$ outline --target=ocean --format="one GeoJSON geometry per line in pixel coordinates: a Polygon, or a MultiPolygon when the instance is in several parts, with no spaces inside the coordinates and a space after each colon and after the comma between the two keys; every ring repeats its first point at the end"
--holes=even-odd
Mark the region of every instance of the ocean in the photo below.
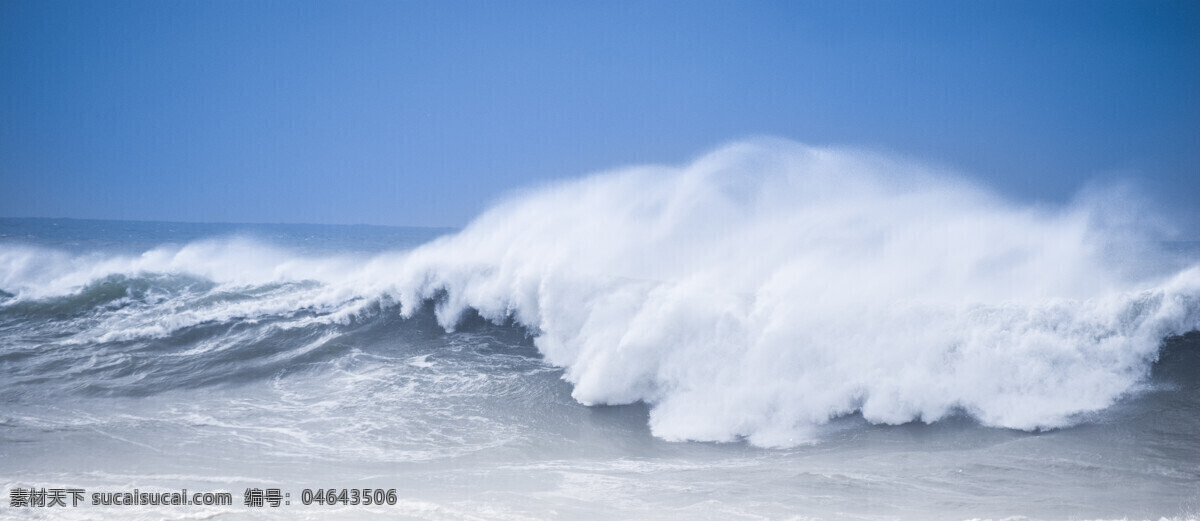
{"type": "Polygon", "coordinates": [[[630,169],[542,187],[503,199],[462,230],[368,226],[202,224],[54,219],[0,219],[0,517],[19,519],[448,519],[458,520],[795,519],[1196,519],[1200,505],[1200,243],[1161,239],[1122,210],[1119,193],[1053,206],[1016,203],[957,178],[937,177],[885,158],[773,145],[722,150],[680,169],[630,169]],[[232,505],[92,505],[92,493],[230,491],[232,505]],[[85,490],[79,506],[14,507],[16,490],[85,490]],[[314,499],[329,490],[395,491],[381,506],[314,499]],[[245,504],[251,490],[284,493],[279,506],[245,504]]]}

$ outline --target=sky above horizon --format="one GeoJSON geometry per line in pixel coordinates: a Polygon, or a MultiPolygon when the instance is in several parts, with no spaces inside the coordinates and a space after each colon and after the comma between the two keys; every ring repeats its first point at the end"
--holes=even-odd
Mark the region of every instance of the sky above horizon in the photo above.
{"type": "Polygon", "coordinates": [[[265,222],[461,226],[507,191],[626,165],[685,162],[722,144],[751,136],[775,136],[815,145],[863,147],[950,166],[1019,201],[1062,202],[1091,182],[1132,181],[1193,231],[1200,215],[1200,2],[406,2],[122,1],[88,2],[0,0],[0,216],[205,222],[265,222]]]}

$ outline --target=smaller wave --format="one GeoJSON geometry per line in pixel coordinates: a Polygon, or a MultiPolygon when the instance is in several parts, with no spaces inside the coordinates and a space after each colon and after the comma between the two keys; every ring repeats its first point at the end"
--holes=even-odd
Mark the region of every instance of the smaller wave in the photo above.
{"type": "Polygon", "coordinates": [[[287,249],[269,245],[248,238],[235,237],[222,239],[206,239],[183,245],[166,245],[154,247],[139,254],[112,253],[97,251],[74,253],[43,247],[18,244],[6,244],[0,250],[0,287],[16,301],[34,300],[76,294],[89,285],[116,274],[132,279],[173,275],[182,275],[230,287],[249,287],[281,282],[310,281],[338,281],[346,273],[355,271],[366,258],[361,254],[349,254],[318,256],[304,256],[287,249]]]}
{"type": "MultiPolygon", "coordinates": [[[[132,277],[122,274],[112,274],[88,283],[75,293],[35,300],[17,300],[5,307],[5,317],[36,317],[48,319],[64,320],[100,312],[112,312],[133,303],[154,304],[154,300],[162,300],[183,290],[209,291],[213,285],[209,282],[193,277],[161,274],[148,277],[132,277]]],[[[17,295],[8,294],[9,299],[17,295]]]]}

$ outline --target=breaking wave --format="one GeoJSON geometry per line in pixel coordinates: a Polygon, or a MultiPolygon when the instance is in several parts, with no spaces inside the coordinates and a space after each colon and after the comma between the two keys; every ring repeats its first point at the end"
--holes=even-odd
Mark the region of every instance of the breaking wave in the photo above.
{"type": "Polygon", "coordinates": [[[432,305],[439,325],[452,330],[468,312],[498,323],[514,322],[527,329],[546,362],[563,368],[576,400],[586,404],[648,403],[653,434],[669,440],[729,441],[744,438],[760,446],[787,446],[812,440],[815,426],[855,412],[874,423],[930,422],[964,412],[986,425],[1027,430],[1065,426],[1108,406],[1146,380],[1163,339],[1200,328],[1200,266],[1195,255],[1174,255],[1160,247],[1162,225],[1126,192],[1094,190],[1060,206],[1017,204],[952,174],[907,161],[850,150],[813,148],[776,140],[729,145],[682,167],[644,167],[608,172],[517,194],[487,210],[463,230],[413,249],[373,255],[305,256],[245,239],[218,239],[152,249],[140,255],[76,254],[29,246],[7,246],[0,250],[0,312],[9,325],[42,317],[78,322],[74,335],[58,340],[83,344],[165,336],[215,323],[264,322],[280,330],[302,330],[307,343],[325,341],[320,330],[379,313],[409,317],[432,305]]]}

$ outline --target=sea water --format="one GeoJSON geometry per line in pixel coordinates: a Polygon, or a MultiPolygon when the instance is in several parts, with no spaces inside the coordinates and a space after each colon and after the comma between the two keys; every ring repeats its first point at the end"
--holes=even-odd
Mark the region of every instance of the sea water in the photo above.
{"type": "Polygon", "coordinates": [[[501,201],[462,230],[365,226],[197,224],[0,218],[0,516],[18,518],[190,519],[194,518],[599,519],[1195,519],[1200,509],[1200,250],[1194,242],[1167,239],[1169,220],[1152,218],[1123,191],[1096,192],[1059,205],[1017,203],[948,173],[886,157],[770,142],[729,146],[686,166],[624,169],[522,192],[501,201]],[[11,490],[32,486],[111,491],[230,491],[231,506],[84,506],[50,509],[9,507],[11,490]],[[301,504],[302,489],[395,488],[394,505],[301,504]],[[247,507],[241,498],[252,487],[290,493],[288,506],[247,507]]]}

